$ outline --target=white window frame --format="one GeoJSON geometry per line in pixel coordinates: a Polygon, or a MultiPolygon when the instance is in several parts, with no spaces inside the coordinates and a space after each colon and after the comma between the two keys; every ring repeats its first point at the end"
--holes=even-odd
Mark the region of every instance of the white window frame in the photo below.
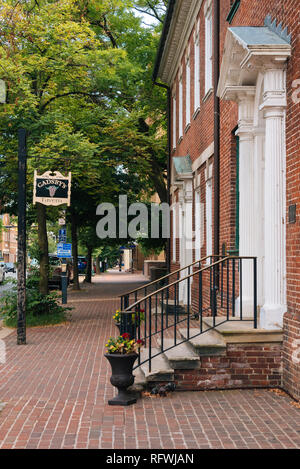
{"type": "Polygon", "coordinates": [[[186,130],[189,125],[191,121],[191,115],[190,117],[191,112],[190,101],[190,91],[191,87],[190,70],[190,55],[188,54],[186,58],[186,120],[185,125],[186,123],[186,130]]]}
{"type": "Polygon", "coordinates": [[[179,80],[179,117],[178,115],[179,123],[179,141],[183,136],[183,83],[182,70],[180,71],[179,80]]]}
{"type": "Polygon", "coordinates": [[[176,203],[172,205],[172,224],[173,222],[172,231],[172,258],[173,262],[176,262],[177,258],[177,248],[176,244],[177,236],[176,237],[177,231],[177,203],[176,203]]]}
{"type": "Polygon", "coordinates": [[[195,260],[200,260],[201,256],[201,244],[202,238],[201,234],[202,226],[201,220],[202,216],[201,195],[200,190],[196,190],[195,193],[195,211],[194,209],[195,217],[195,260]]]}
{"type": "Polygon", "coordinates": [[[173,144],[173,149],[176,149],[177,140],[176,139],[176,126],[177,122],[176,121],[177,112],[176,105],[177,107],[176,92],[176,88],[175,91],[173,93],[172,106],[173,104],[173,134],[172,138],[173,144]]]}
{"type": "Polygon", "coordinates": [[[212,35],[213,31],[212,26],[212,5],[210,1],[207,5],[205,13],[205,97],[212,88],[212,79],[213,62],[212,35]]]}
{"type": "MultiPolygon", "coordinates": [[[[206,207],[206,254],[207,256],[212,255],[212,179],[209,174],[208,176],[209,176],[206,181],[206,199],[205,203],[206,207]]],[[[210,173],[211,165],[208,168],[208,173],[210,173]]],[[[207,263],[210,263],[210,259],[207,259],[207,263]]]]}
{"type": "Polygon", "coordinates": [[[198,21],[197,25],[194,38],[194,113],[199,110],[200,106],[200,53],[199,32],[199,23],[198,21]]]}

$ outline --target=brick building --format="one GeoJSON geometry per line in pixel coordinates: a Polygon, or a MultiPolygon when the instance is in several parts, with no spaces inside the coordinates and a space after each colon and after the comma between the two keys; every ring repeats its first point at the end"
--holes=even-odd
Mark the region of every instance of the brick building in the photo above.
{"type": "Polygon", "coordinates": [[[7,214],[1,215],[2,223],[2,231],[0,234],[0,259],[6,262],[13,263],[17,262],[17,226],[12,222],[11,217],[7,214]]]}
{"type": "MultiPolygon", "coordinates": [[[[210,254],[253,256],[257,257],[257,300],[259,315],[259,329],[277,332],[283,328],[282,361],[282,386],[296,398],[300,398],[300,262],[300,223],[299,218],[300,196],[300,110],[299,24],[300,4],[298,0],[171,0],[169,5],[155,65],[154,79],[168,86],[170,100],[170,198],[173,205],[171,251],[171,270],[176,270],[210,254]]],[[[237,307],[242,300],[244,316],[253,314],[253,273],[250,263],[245,262],[240,288],[240,297],[235,299],[237,307]]],[[[195,281],[190,287],[193,305],[199,301],[197,286],[195,281]]],[[[183,284],[179,292],[181,302],[186,303],[186,288],[183,284]]]]}

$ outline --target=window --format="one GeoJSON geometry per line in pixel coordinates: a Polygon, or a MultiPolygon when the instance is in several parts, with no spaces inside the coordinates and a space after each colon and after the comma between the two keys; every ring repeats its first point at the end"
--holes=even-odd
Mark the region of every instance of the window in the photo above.
{"type": "Polygon", "coordinates": [[[200,191],[196,191],[195,194],[195,247],[195,260],[199,260],[201,257],[201,250],[202,238],[201,234],[202,226],[201,220],[202,216],[202,206],[200,200],[200,191]]]}
{"type": "Polygon", "coordinates": [[[200,57],[199,36],[199,23],[198,21],[197,26],[194,38],[194,112],[195,112],[199,109],[200,105],[200,57]]]}
{"type": "Polygon", "coordinates": [[[177,148],[176,147],[176,89],[173,95],[173,104],[172,102],[173,110],[173,139],[172,137],[173,143],[173,149],[177,148]]]}
{"type": "Polygon", "coordinates": [[[176,248],[176,241],[177,235],[176,237],[177,229],[177,203],[174,203],[172,207],[172,242],[173,240],[172,247],[172,259],[175,263],[176,261],[176,253],[177,255],[176,248]]]}
{"type": "Polygon", "coordinates": [[[212,88],[212,8],[211,3],[207,7],[205,15],[205,96],[212,88]]]}
{"type": "Polygon", "coordinates": [[[212,254],[212,180],[210,172],[211,174],[212,165],[211,165],[207,167],[208,171],[208,172],[206,184],[206,255],[208,256],[212,254]]]}
{"type": "Polygon", "coordinates": [[[182,73],[180,73],[179,82],[179,118],[179,140],[183,135],[183,88],[182,77],[182,73]]]}
{"type": "Polygon", "coordinates": [[[188,54],[186,61],[186,128],[190,123],[190,58],[188,54]]]}

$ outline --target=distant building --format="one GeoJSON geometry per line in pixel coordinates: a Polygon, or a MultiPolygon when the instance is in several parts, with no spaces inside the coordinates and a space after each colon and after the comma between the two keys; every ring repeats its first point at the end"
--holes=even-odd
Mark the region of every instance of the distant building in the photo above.
{"type": "Polygon", "coordinates": [[[0,259],[5,262],[11,262],[13,263],[17,262],[17,225],[12,219],[9,214],[0,215],[2,222],[2,231],[0,234],[0,259]]]}

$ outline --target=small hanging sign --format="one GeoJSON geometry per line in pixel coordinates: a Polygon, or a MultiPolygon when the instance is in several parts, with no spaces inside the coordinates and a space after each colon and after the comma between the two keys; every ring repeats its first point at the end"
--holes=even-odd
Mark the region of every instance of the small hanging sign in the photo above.
{"type": "Polygon", "coordinates": [[[37,171],[35,169],[34,174],[33,203],[35,204],[37,202],[49,206],[51,205],[55,206],[63,204],[70,206],[71,182],[71,174],[70,171],[67,177],[63,176],[60,172],[56,171],[55,172],[47,171],[41,175],[37,175],[37,171]]]}

